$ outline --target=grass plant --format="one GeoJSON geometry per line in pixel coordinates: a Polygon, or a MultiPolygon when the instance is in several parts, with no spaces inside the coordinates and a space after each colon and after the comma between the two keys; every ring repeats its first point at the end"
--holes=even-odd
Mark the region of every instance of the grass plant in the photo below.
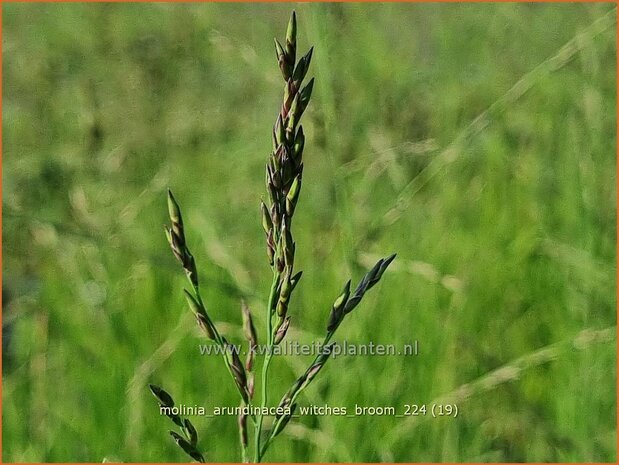
{"type": "MultiPolygon", "coordinates": [[[[278,405],[281,412],[274,417],[270,431],[264,431],[264,413],[269,404],[269,370],[276,347],[286,336],[291,320],[288,310],[292,294],[302,277],[302,271],[296,272],[294,268],[296,245],[293,234],[293,216],[301,193],[305,139],[301,118],[310,101],[314,84],[313,78],[304,84],[313,54],[313,47],[304,55],[297,59],[297,19],[294,11],[289,21],[284,44],[275,39],[276,58],[284,81],[283,101],[272,131],[272,151],[266,165],[266,186],[269,202],[260,201],[263,228],[266,236],[266,251],[272,274],[272,281],[266,308],[266,352],[262,365],[260,385],[260,413],[254,415],[239,411],[238,422],[242,461],[249,462],[248,417],[252,420],[254,427],[253,462],[260,462],[273,441],[289,423],[297,408],[296,399],[312,382],[329,359],[333,345],[331,340],[347,314],[355,309],[369,289],[379,282],[387,268],[395,258],[395,254],[381,259],[366,273],[352,293],[350,279],[332,306],[320,352],[307,369],[284,394],[278,405]]],[[[184,291],[189,307],[205,336],[220,347],[223,360],[241,397],[241,407],[252,405],[255,387],[253,371],[255,348],[258,342],[250,310],[246,304],[242,302],[243,329],[248,344],[247,359],[243,366],[237,351],[230,348],[228,340],[221,335],[209,314],[200,292],[197,266],[186,239],[181,209],[172,192],[168,190],[168,210],[171,226],[164,229],[175,258],[180,262],[192,289],[184,291]]],[[[188,419],[171,416],[172,420],[179,426],[185,437],[171,431],[171,436],[180,448],[194,460],[204,461],[203,455],[197,450],[197,433],[188,419]]],[[[159,386],[149,385],[161,407],[172,407],[174,403],[170,395],[159,386]]]]}
{"type": "MultiPolygon", "coordinates": [[[[399,252],[383,283],[366,293],[358,310],[347,315],[331,341],[392,343],[397,347],[419,340],[419,356],[333,358],[294,401],[298,411],[269,446],[261,460],[286,462],[617,463],[616,354],[616,129],[617,9],[614,3],[306,3],[298,4],[298,56],[316,46],[305,82],[316,76],[310,102],[301,119],[306,140],[302,189],[293,217],[294,269],[304,274],[288,300],[288,329],[278,347],[324,340],[333,302],[351,276],[351,296],[362,276],[390,251],[399,252]],[[403,404],[457,403],[459,418],[301,415],[301,406],[373,406],[382,403],[402,409],[403,404]]],[[[282,76],[273,56],[273,35],[285,46],[284,31],[292,7],[283,3],[180,3],[2,2],[2,142],[3,313],[2,460],[7,463],[177,462],[191,459],[166,432],[171,429],[191,445],[181,426],[155,412],[160,399],[151,397],[149,382],[162,386],[179,405],[239,407],[244,401],[222,355],[198,356],[198,346],[221,347],[198,326],[182,289],[196,295],[160,230],[170,220],[165,204],[168,186],[182,207],[184,236],[198,269],[199,292],[213,326],[231,345],[246,344],[241,299],[250,308],[259,346],[266,345],[266,304],[272,281],[260,216],[260,193],[270,209],[263,173],[273,147],[270,136],[282,102],[282,76]]],[[[198,433],[196,448],[208,462],[239,460],[240,429],[235,413],[204,417],[185,413],[198,433]]],[[[268,404],[274,408],[314,361],[314,355],[274,356],[268,372],[268,404]]],[[[256,355],[250,371],[240,353],[248,384],[255,378],[254,407],[261,405],[263,355],[256,355]]],[[[254,460],[255,423],[246,417],[248,460],[254,460]]],[[[274,416],[264,417],[261,448],[270,437],[274,416]]]]}

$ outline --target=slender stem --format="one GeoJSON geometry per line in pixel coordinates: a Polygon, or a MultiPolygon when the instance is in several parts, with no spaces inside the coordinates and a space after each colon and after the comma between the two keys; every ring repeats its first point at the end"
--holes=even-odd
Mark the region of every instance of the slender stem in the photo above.
{"type": "MultiPolygon", "coordinates": [[[[271,354],[267,354],[265,357],[264,365],[262,373],[262,407],[266,407],[267,403],[267,393],[268,371],[271,359],[271,354]]],[[[263,416],[262,411],[258,418],[258,425],[256,437],[255,441],[256,443],[256,462],[260,462],[263,454],[261,453],[260,444],[260,440],[262,425],[263,416]]]]}
{"type": "Polygon", "coordinates": [[[241,445],[242,455],[242,463],[247,463],[249,462],[248,453],[248,449],[245,447],[241,445]]]}
{"type": "MultiPolygon", "coordinates": [[[[273,425],[273,426],[271,435],[267,438],[262,447],[260,454],[261,458],[265,454],[271,442],[275,437],[274,433],[276,430],[277,423],[273,425]]],[[[339,323],[332,331],[328,332],[323,340],[321,348],[326,347],[329,343],[335,332],[339,326],[339,323]]],[[[290,400],[289,404],[292,405],[298,396],[304,389],[300,389],[294,394],[290,400]]],[[[310,367],[314,365],[318,360],[320,354],[318,354],[310,365],[310,367]]],[[[282,421],[284,417],[280,417],[280,421],[282,421]]]]}
{"type": "Polygon", "coordinates": [[[266,339],[268,342],[267,350],[262,368],[261,387],[261,410],[258,414],[255,431],[255,462],[260,462],[263,454],[261,452],[260,441],[262,430],[263,418],[264,416],[262,412],[267,405],[268,399],[268,371],[272,356],[274,340],[272,322],[272,318],[277,299],[277,288],[282,274],[274,269],[273,278],[267,307],[266,324],[267,328],[266,339]]]}

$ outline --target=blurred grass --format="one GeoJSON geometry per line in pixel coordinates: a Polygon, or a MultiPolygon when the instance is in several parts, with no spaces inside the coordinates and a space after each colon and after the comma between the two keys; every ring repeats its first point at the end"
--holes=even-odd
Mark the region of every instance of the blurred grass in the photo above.
{"type": "MultiPolygon", "coordinates": [[[[429,402],[546,347],[561,344],[557,355],[460,402],[458,419],[427,419],[410,429],[409,421],[390,417],[303,417],[266,457],[274,461],[616,461],[616,70],[615,13],[611,4],[380,4],[299,4],[300,47],[316,46],[312,71],[318,85],[304,125],[308,136],[303,193],[296,220],[298,264],[305,274],[292,303],[294,335],[307,342],[321,334],[332,301],[349,275],[356,281],[375,254],[399,253],[394,268],[341,329],[340,341],[404,344],[419,339],[419,357],[343,357],[332,361],[302,401],[354,407],[429,402]],[[603,331],[610,336],[574,346],[583,330],[603,331]],[[525,76],[527,93],[508,93],[525,76]],[[482,125],[470,124],[489,107],[482,125]]],[[[183,276],[168,249],[161,226],[166,220],[165,188],[171,186],[182,205],[193,250],[201,270],[208,306],[237,343],[241,296],[261,315],[269,284],[258,205],[281,86],[271,39],[283,35],[291,4],[9,4],[3,6],[3,444],[3,461],[182,461],[145,386],[148,381],[161,382],[182,404],[237,405],[236,396],[220,360],[198,357],[196,334],[182,297],[183,276]]],[[[236,422],[230,418],[195,418],[210,461],[238,460],[236,422]]],[[[276,361],[273,379],[282,383],[270,395],[277,399],[307,362],[303,357],[276,361]]]]}

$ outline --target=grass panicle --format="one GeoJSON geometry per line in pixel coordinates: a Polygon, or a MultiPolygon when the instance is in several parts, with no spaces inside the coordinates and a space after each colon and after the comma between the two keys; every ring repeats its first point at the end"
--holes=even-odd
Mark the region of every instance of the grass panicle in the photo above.
{"type": "Polygon", "coordinates": [[[174,414],[171,410],[175,405],[174,401],[169,393],[157,385],[149,384],[149,388],[159,403],[160,407],[164,408],[167,416],[180,428],[182,435],[174,431],[168,431],[175,443],[188,455],[197,462],[204,463],[205,461],[204,457],[198,448],[198,433],[194,426],[188,418],[181,418],[178,414],[174,414]]]}
{"type": "MultiPolygon", "coordinates": [[[[296,242],[293,233],[293,218],[299,202],[303,181],[303,153],[306,140],[301,119],[310,102],[314,84],[313,78],[304,84],[313,57],[313,47],[297,60],[297,20],[294,11],[289,21],[284,44],[275,39],[275,50],[278,64],[284,80],[283,100],[272,129],[272,150],[266,163],[265,178],[267,199],[260,202],[261,221],[265,236],[267,256],[272,274],[272,281],[266,308],[265,323],[266,328],[265,343],[267,347],[261,369],[259,413],[254,417],[241,409],[238,418],[239,437],[243,462],[249,461],[249,440],[248,417],[254,421],[254,462],[260,462],[273,441],[289,424],[297,408],[296,398],[310,385],[329,359],[334,345],[330,340],[346,315],[358,305],[367,291],[379,281],[396,254],[380,260],[368,271],[352,294],[350,279],[332,306],[321,351],[306,370],[285,393],[278,405],[284,413],[275,417],[271,428],[267,431],[263,428],[264,412],[268,406],[269,370],[275,346],[281,343],[287,335],[292,319],[289,312],[292,295],[302,276],[302,271],[295,271],[296,242]]],[[[241,398],[241,407],[253,405],[255,381],[253,372],[258,339],[251,312],[245,302],[241,303],[243,333],[248,345],[247,356],[243,364],[236,349],[218,331],[209,315],[200,294],[196,262],[187,245],[180,206],[169,190],[168,195],[168,208],[171,225],[164,229],[174,255],[181,264],[191,285],[191,291],[185,289],[184,293],[190,309],[207,338],[222,348],[223,358],[241,398]]],[[[182,436],[174,432],[170,433],[180,448],[197,461],[203,461],[203,456],[196,450],[197,434],[189,420],[174,417],[173,421],[181,428],[182,436]]],[[[150,387],[162,406],[174,403],[161,388],[150,387]]]]}

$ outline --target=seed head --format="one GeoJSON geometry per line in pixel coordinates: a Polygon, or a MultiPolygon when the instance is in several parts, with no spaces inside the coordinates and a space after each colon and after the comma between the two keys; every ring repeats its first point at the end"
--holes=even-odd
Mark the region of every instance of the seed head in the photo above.
{"type": "Polygon", "coordinates": [[[275,345],[279,344],[284,338],[286,334],[289,327],[290,322],[290,318],[288,315],[281,323],[276,332],[274,340],[275,345]]]}
{"type": "Polygon", "coordinates": [[[215,332],[213,328],[214,326],[204,307],[198,302],[190,292],[185,289],[184,290],[185,297],[192,312],[195,316],[198,324],[202,330],[206,333],[209,338],[213,340],[216,340],[215,332]]]}
{"type": "Polygon", "coordinates": [[[257,344],[257,335],[250,310],[244,300],[241,303],[242,308],[243,328],[245,338],[249,342],[251,347],[255,347],[257,344]]]}
{"type": "Polygon", "coordinates": [[[200,452],[186,440],[181,436],[173,431],[170,431],[170,434],[178,446],[186,453],[195,460],[201,463],[205,462],[204,458],[200,452]]]}
{"type": "Polygon", "coordinates": [[[183,431],[185,435],[189,441],[192,446],[194,447],[197,445],[198,439],[197,431],[189,419],[185,418],[183,421],[183,431]]]}
{"type": "Polygon", "coordinates": [[[245,403],[249,403],[249,397],[247,387],[247,379],[245,371],[235,347],[231,346],[225,338],[222,338],[222,343],[227,356],[229,365],[233,375],[233,377],[240,393],[245,403]]]}
{"type": "Polygon", "coordinates": [[[249,308],[243,300],[241,303],[243,323],[243,327],[244,335],[247,341],[249,346],[246,360],[245,367],[247,371],[251,371],[253,367],[254,357],[255,351],[257,344],[257,336],[252,317],[249,308]]]}
{"type": "Polygon", "coordinates": [[[149,388],[161,406],[171,408],[175,405],[173,400],[171,396],[163,389],[157,385],[149,384],[149,388]]]}
{"type": "Polygon", "coordinates": [[[278,421],[273,432],[273,437],[275,437],[279,434],[281,433],[281,432],[289,422],[296,410],[297,405],[296,403],[291,406],[289,414],[285,415],[282,419],[278,421]]]}
{"type": "MultiPolygon", "coordinates": [[[[175,405],[173,400],[171,396],[166,391],[159,387],[153,384],[149,384],[149,388],[155,397],[158,401],[161,407],[171,408],[175,405]]],[[[182,423],[179,416],[168,411],[166,414],[174,423],[182,427],[182,423]]]]}
{"type": "Polygon", "coordinates": [[[394,254],[386,258],[379,260],[371,270],[367,272],[360,282],[355,291],[346,304],[344,308],[344,314],[348,314],[358,305],[366,291],[373,287],[378,282],[389,265],[395,258],[397,254],[394,254]]]}
{"type": "Polygon", "coordinates": [[[304,381],[300,389],[303,389],[309,385],[326,363],[334,347],[335,343],[332,343],[322,348],[321,354],[317,358],[314,364],[307,370],[305,374],[304,381]]]}
{"type": "Polygon", "coordinates": [[[350,287],[351,281],[349,280],[344,287],[343,291],[338,297],[334,303],[331,312],[327,329],[328,332],[335,330],[342,320],[344,316],[344,308],[347,302],[350,295],[350,287]]]}
{"type": "Polygon", "coordinates": [[[171,228],[165,227],[166,236],[174,255],[182,265],[187,275],[194,287],[198,287],[198,276],[195,261],[186,244],[184,230],[180,208],[172,193],[168,189],[168,210],[170,218],[172,224],[171,228]]]}

